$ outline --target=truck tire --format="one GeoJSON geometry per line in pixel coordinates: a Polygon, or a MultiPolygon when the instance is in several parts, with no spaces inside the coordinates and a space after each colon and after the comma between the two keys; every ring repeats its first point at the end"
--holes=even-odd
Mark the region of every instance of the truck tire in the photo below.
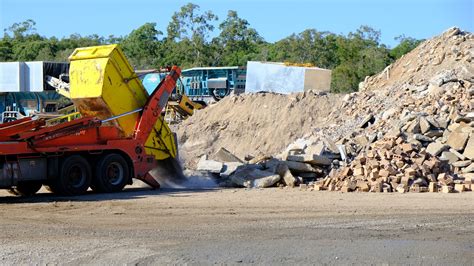
{"type": "Polygon", "coordinates": [[[60,173],[59,177],[52,182],[49,187],[54,193],[67,196],[84,194],[90,186],[91,182],[91,167],[86,159],[79,155],[71,155],[63,160],[60,164],[60,173]]]}
{"type": "Polygon", "coordinates": [[[12,194],[20,196],[32,196],[38,192],[41,188],[42,187],[42,183],[37,181],[23,181],[25,182],[18,183],[16,187],[10,189],[9,192],[12,194]]]}
{"type": "Polygon", "coordinates": [[[92,187],[94,191],[107,193],[118,192],[122,190],[128,182],[130,175],[130,171],[129,166],[126,160],[120,155],[115,153],[111,153],[106,155],[100,159],[96,166],[95,172],[95,176],[92,187]]]}

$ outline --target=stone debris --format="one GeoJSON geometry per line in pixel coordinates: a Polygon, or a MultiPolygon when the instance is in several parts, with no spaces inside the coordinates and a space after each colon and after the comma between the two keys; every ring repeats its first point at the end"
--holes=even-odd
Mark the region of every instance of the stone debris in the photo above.
{"type": "MultiPolygon", "coordinates": [[[[266,153],[255,156],[246,156],[247,161],[242,160],[224,148],[219,149],[210,160],[202,156],[196,169],[209,171],[222,178],[228,178],[234,185],[246,187],[288,186],[302,189],[350,192],[393,192],[406,193],[439,192],[446,193],[471,191],[474,174],[474,66],[474,36],[470,33],[453,28],[439,36],[428,40],[393,64],[382,73],[367,78],[360,86],[360,91],[345,95],[324,120],[319,120],[309,131],[306,124],[300,138],[294,138],[281,153],[266,153]],[[452,47],[456,47],[456,53],[452,52],[452,47]]],[[[308,95],[291,95],[302,102],[308,95]]],[[[286,118],[305,122],[305,117],[290,117],[286,118]]],[[[273,126],[278,127],[278,123],[274,121],[273,126]]],[[[255,134],[260,134],[256,126],[255,134]]],[[[271,133],[267,144],[271,143],[271,133]]],[[[294,136],[293,130],[288,136],[294,136]]],[[[248,154],[256,151],[248,150],[248,154]]]]}

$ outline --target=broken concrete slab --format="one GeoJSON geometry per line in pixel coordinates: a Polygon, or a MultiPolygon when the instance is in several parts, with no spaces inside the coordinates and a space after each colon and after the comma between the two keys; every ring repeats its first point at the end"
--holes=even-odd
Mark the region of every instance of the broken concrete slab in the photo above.
{"type": "Polygon", "coordinates": [[[451,148],[450,150],[449,148],[449,152],[453,153],[455,155],[461,160],[466,160],[466,157],[462,154],[455,150],[451,148]]]}
{"type": "Polygon", "coordinates": [[[223,163],[223,167],[220,174],[221,177],[228,177],[234,173],[238,168],[244,164],[237,162],[225,162],[227,163],[223,163]]]}
{"type": "Polygon", "coordinates": [[[284,162],[288,167],[289,169],[294,171],[297,172],[316,172],[315,168],[314,168],[309,164],[301,162],[289,161],[284,161],[284,162]]]}
{"type": "Polygon", "coordinates": [[[414,133],[413,138],[416,140],[424,142],[432,142],[433,140],[433,139],[427,136],[420,134],[415,134],[414,133]]]}
{"type": "Polygon", "coordinates": [[[235,173],[230,176],[230,180],[235,184],[239,186],[250,188],[261,188],[273,186],[276,183],[281,179],[280,175],[267,171],[263,170],[255,169],[251,167],[243,167],[235,172],[235,173]]]}
{"type": "Polygon", "coordinates": [[[456,155],[448,151],[444,151],[444,153],[443,151],[440,157],[441,159],[445,159],[449,161],[448,162],[452,164],[458,161],[459,159],[456,155]]]}
{"type": "Polygon", "coordinates": [[[279,175],[273,175],[269,176],[266,176],[264,177],[246,181],[245,184],[246,187],[259,188],[263,188],[270,187],[277,183],[281,178],[279,175]]]}
{"type": "Polygon", "coordinates": [[[470,165],[465,168],[464,168],[462,172],[465,173],[473,173],[474,171],[474,163],[471,163],[470,165]]]}
{"type": "Polygon", "coordinates": [[[223,163],[212,160],[208,160],[206,155],[205,155],[201,157],[202,158],[198,161],[197,168],[195,168],[199,171],[208,172],[219,174],[222,170],[223,166],[223,163]]]}
{"type": "Polygon", "coordinates": [[[463,155],[464,156],[472,160],[474,160],[474,133],[469,139],[466,145],[464,150],[463,155]]]}
{"type": "Polygon", "coordinates": [[[292,175],[288,167],[285,163],[279,163],[276,169],[278,175],[279,174],[281,178],[287,186],[292,187],[294,187],[297,183],[298,180],[292,175]]]}
{"type": "Polygon", "coordinates": [[[215,160],[221,162],[236,162],[243,163],[243,161],[239,158],[226,149],[222,147],[211,157],[215,160]]]}
{"type": "Polygon", "coordinates": [[[470,160],[466,160],[464,161],[459,161],[452,163],[452,166],[456,167],[461,168],[469,166],[472,162],[470,160]]]}
{"type": "Polygon", "coordinates": [[[421,133],[420,123],[419,120],[413,120],[409,125],[407,129],[406,128],[406,132],[415,134],[416,133],[421,133]]]}
{"type": "Polygon", "coordinates": [[[287,161],[291,161],[308,163],[314,165],[318,165],[327,166],[331,165],[332,161],[329,158],[322,156],[314,154],[303,154],[299,155],[291,155],[287,156],[287,161]]]}
{"type": "Polygon", "coordinates": [[[325,150],[325,146],[323,142],[320,141],[315,144],[311,145],[308,145],[304,151],[304,153],[310,154],[321,155],[323,154],[325,150]]]}
{"type": "Polygon", "coordinates": [[[464,148],[469,137],[469,133],[453,132],[451,132],[448,137],[446,144],[450,146],[452,148],[458,151],[462,151],[464,148]]]}
{"type": "Polygon", "coordinates": [[[436,156],[440,154],[442,152],[450,148],[449,147],[449,146],[436,141],[431,143],[427,146],[426,151],[427,152],[434,156],[436,156]]]}
{"type": "Polygon", "coordinates": [[[420,117],[420,121],[419,119],[420,125],[420,130],[422,134],[424,134],[430,130],[431,126],[431,124],[427,121],[425,117],[420,117]]]}

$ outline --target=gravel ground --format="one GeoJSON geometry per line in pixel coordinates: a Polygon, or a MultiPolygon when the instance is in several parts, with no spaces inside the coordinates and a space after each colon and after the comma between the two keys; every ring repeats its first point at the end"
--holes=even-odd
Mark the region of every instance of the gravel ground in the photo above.
{"type": "Polygon", "coordinates": [[[45,192],[33,198],[25,199],[8,196],[6,192],[0,190],[0,264],[138,264],[238,264],[242,263],[273,264],[460,264],[472,265],[474,258],[474,193],[442,194],[429,193],[415,194],[349,193],[302,191],[295,189],[233,190],[181,190],[165,189],[153,191],[137,188],[129,188],[126,192],[100,195],[94,194],[67,198],[57,197],[45,192]]]}

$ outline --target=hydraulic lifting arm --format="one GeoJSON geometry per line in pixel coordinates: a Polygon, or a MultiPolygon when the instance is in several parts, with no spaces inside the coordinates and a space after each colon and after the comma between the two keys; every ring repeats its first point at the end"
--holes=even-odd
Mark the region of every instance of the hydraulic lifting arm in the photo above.
{"type": "Polygon", "coordinates": [[[180,75],[181,71],[179,67],[173,66],[168,76],[161,82],[150,96],[142,111],[141,115],[136,126],[134,138],[141,143],[145,143],[146,154],[154,155],[157,159],[163,159],[163,157],[175,157],[177,152],[174,137],[171,131],[163,120],[162,121],[161,113],[164,109],[180,75]]]}

